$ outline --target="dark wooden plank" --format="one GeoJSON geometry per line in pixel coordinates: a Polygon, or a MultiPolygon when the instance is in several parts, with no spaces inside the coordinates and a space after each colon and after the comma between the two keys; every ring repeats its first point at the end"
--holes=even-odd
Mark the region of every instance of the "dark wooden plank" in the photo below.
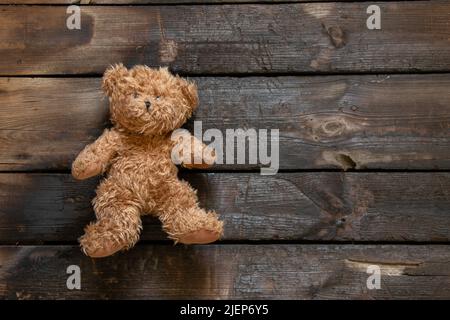
{"type": "MultiPolygon", "coordinates": [[[[140,5],[149,4],[186,4],[193,5],[209,3],[219,4],[224,3],[268,3],[289,2],[293,3],[298,2],[323,2],[323,0],[0,0],[0,4],[64,4],[97,5],[111,5],[134,4],[140,5]]],[[[347,2],[352,0],[335,0],[332,2],[347,2]]],[[[399,1],[397,0],[385,0],[382,2],[391,1],[399,1]]],[[[422,0],[408,0],[411,1],[424,1],[422,0]]]]}
{"type": "MultiPolygon", "coordinates": [[[[193,78],[199,85],[200,105],[194,118],[186,126],[192,130],[194,120],[202,121],[203,130],[214,128],[221,130],[224,136],[227,129],[247,128],[280,130],[279,149],[280,169],[350,169],[450,169],[450,74],[432,74],[427,75],[330,76],[295,77],[193,78]]],[[[108,121],[108,99],[102,99],[99,78],[0,78],[0,170],[64,170],[70,168],[71,162],[80,150],[99,136],[108,121]]],[[[253,169],[259,166],[249,164],[248,157],[245,165],[230,164],[216,165],[213,169],[253,169]]]]}
{"type": "Polygon", "coordinates": [[[81,30],[67,30],[66,25],[66,6],[5,6],[1,8],[0,49],[0,75],[69,74],[102,73],[109,64],[119,62],[127,64],[170,65],[173,70],[197,74],[237,73],[312,72],[375,72],[450,71],[450,44],[447,40],[450,34],[448,22],[450,11],[450,3],[436,0],[419,2],[394,2],[378,3],[382,9],[382,30],[368,30],[365,25],[367,17],[367,3],[320,3],[265,5],[148,6],[138,7],[86,6],[82,8],[81,30]]]}
{"type": "Polygon", "coordinates": [[[146,245],[137,247],[130,252],[113,257],[94,261],[84,256],[77,247],[57,246],[0,247],[0,298],[7,299],[180,299],[186,298],[235,299],[450,299],[450,246],[338,245],[222,245],[194,246],[146,245]],[[68,290],[66,286],[67,277],[66,270],[69,265],[78,265],[81,270],[81,290],[68,290]],[[381,273],[381,289],[368,290],[366,283],[369,276],[366,272],[369,265],[379,265],[381,273]]]}
{"type": "MultiPolygon", "coordinates": [[[[450,173],[341,173],[333,172],[315,173],[286,173],[268,177],[253,173],[244,174],[234,173],[186,174],[182,176],[198,189],[201,205],[217,211],[225,222],[225,234],[222,240],[302,240],[319,241],[323,240],[346,241],[450,241],[450,173]]],[[[83,232],[84,226],[94,218],[90,202],[93,197],[97,179],[81,182],[75,181],[67,174],[0,174],[0,242],[5,243],[39,243],[43,241],[75,241],[83,232]]],[[[159,220],[144,216],[144,229],[141,240],[165,240],[167,236],[162,233],[159,220]]]]}

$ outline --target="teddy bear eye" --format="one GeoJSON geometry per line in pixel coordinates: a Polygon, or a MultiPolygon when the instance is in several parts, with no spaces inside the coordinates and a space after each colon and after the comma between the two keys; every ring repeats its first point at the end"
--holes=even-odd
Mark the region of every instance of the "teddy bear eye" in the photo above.
{"type": "Polygon", "coordinates": [[[161,97],[160,96],[156,96],[155,98],[157,101],[160,100],[161,97]]]}
{"type": "Polygon", "coordinates": [[[133,96],[135,99],[139,97],[139,93],[138,92],[134,92],[133,96]]]}

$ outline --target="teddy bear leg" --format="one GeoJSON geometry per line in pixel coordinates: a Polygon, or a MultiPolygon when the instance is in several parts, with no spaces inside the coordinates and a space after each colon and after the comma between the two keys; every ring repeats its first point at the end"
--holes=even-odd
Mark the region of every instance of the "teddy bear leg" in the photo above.
{"type": "Polygon", "coordinates": [[[90,224],[85,228],[85,234],[80,238],[80,242],[83,252],[90,257],[96,258],[107,257],[121,250],[130,248],[138,241],[140,232],[142,226],[140,216],[140,209],[132,199],[126,199],[111,190],[108,192],[103,192],[100,186],[97,196],[94,200],[94,208],[97,217],[97,221],[90,224]]]}
{"type": "Polygon", "coordinates": [[[190,208],[179,208],[175,211],[163,216],[159,216],[162,222],[164,231],[177,243],[178,242],[185,244],[205,244],[213,242],[219,239],[223,232],[223,222],[218,219],[217,214],[213,211],[206,212],[205,210],[197,207],[190,208]]]}
{"type": "Polygon", "coordinates": [[[90,257],[97,258],[109,256],[123,249],[131,248],[138,241],[141,228],[141,222],[139,210],[137,208],[130,206],[114,204],[109,207],[103,207],[97,214],[98,217],[97,221],[90,224],[85,228],[85,234],[80,238],[80,242],[83,252],[90,257]]]}
{"type": "Polygon", "coordinates": [[[219,220],[217,214],[213,211],[206,211],[198,206],[198,202],[196,194],[190,185],[183,181],[177,181],[177,183],[171,184],[173,189],[167,193],[175,196],[167,198],[165,205],[162,206],[159,217],[163,224],[163,228],[174,241],[186,244],[204,244],[213,242],[219,239],[223,232],[223,222],[219,220]]]}

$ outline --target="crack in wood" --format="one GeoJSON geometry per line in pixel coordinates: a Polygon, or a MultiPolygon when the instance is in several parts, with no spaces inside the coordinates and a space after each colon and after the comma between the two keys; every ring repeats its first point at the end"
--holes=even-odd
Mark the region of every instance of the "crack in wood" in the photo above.
{"type": "Polygon", "coordinates": [[[407,269],[416,268],[418,267],[423,263],[419,262],[397,262],[375,261],[377,260],[371,261],[364,261],[353,259],[345,259],[346,266],[353,270],[361,272],[367,272],[368,268],[374,265],[379,267],[382,275],[393,276],[410,275],[404,272],[407,269]]]}

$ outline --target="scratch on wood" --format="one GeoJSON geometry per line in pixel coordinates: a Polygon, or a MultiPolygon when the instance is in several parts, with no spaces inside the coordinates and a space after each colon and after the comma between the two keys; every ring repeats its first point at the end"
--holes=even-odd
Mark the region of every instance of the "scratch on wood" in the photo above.
{"type": "Polygon", "coordinates": [[[335,157],[336,160],[340,165],[344,171],[348,170],[349,169],[354,169],[357,167],[357,163],[348,155],[340,153],[337,153],[335,157]]]}
{"type": "Polygon", "coordinates": [[[330,15],[334,9],[335,6],[327,3],[328,4],[322,5],[324,4],[306,4],[303,6],[303,11],[309,15],[315,18],[319,19],[324,18],[330,15]]]}
{"type": "Polygon", "coordinates": [[[158,9],[157,14],[157,18],[159,26],[161,39],[159,45],[159,56],[161,63],[168,63],[172,62],[176,59],[178,52],[178,46],[176,42],[174,40],[166,38],[165,30],[161,17],[160,11],[158,9]]]}
{"type": "Polygon", "coordinates": [[[403,161],[412,160],[416,161],[421,160],[432,160],[433,158],[431,155],[423,153],[417,153],[415,152],[399,154],[378,154],[363,150],[354,150],[328,151],[329,150],[322,152],[322,158],[317,161],[317,165],[332,164],[340,167],[344,170],[353,169],[364,169],[369,165],[379,163],[392,163],[398,161],[403,161]]]}
{"type": "Polygon", "coordinates": [[[380,267],[381,275],[394,276],[398,276],[405,275],[405,268],[417,268],[422,264],[419,262],[391,262],[369,261],[363,261],[351,259],[345,259],[346,266],[353,270],[366,273],[369,266],[375,265],[380,267]]]}
{"type": "Polygon", "coordinates": [[[27,300],[32,298],[32,295],[29,293],[27,293],[23,291],[20,291],[16,292],[16,298],[19,300],[27,300]]]}
{"type": "Polygon", "coordinates": [[[176,42],[174,40],[168,39],[166,40],[162,40],[160,43],[159,53],[160,55],[160,61],[163,63],[167,63],[172,62],[176,59],[178,51],[178,47],[176,42]]]}
{"type": "Polygon", "coordinates": [[[324,48],[324,49],[320,51],[316,59],[312,60],[309,66],[315,69],[327,69],[329,66],[331,62],[331,57],[333,50],[330,48],[324,48]]]}
{"type": "Polygon", "coordinates": [[[342,48],[345,44],[345,34],[343,30],[338,26],[336,26],[326,27],[323,23],[322,25],[330,39],[334,47],[338,48],[342,48]]]}

